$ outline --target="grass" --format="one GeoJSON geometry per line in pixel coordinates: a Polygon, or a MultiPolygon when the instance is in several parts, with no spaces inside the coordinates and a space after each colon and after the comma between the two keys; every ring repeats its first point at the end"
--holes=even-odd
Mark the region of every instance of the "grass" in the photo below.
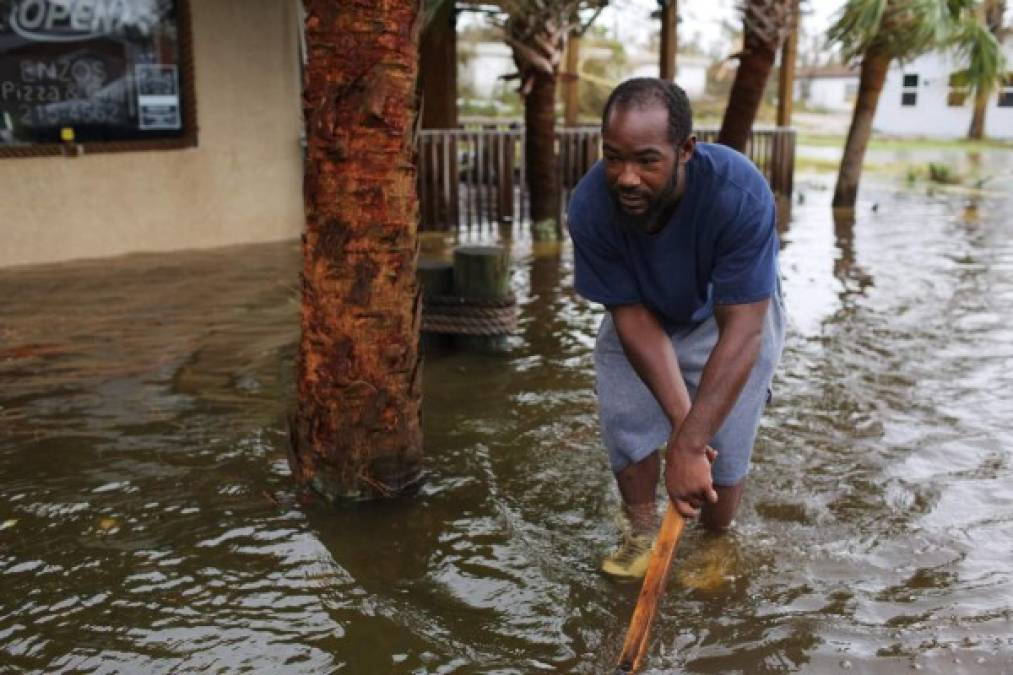
{"type": "Polygon", "coordinates": [[[839,162],[835,160],[807,157],[797,155],[795,162],[795,171],[820,172],[836,172],[839,167],[839,162]]]}
{"type": "MultiPolygon", "coordinates": [[[[872,149],[946,149],[963,150],[1008,149],[1013,150],[1013,141],[1003,140],[993,140],[971,141],[964,139],[940,139],[883,137],[873,136],[868,147],[872,149]]],[[[798,145],[802,145],[818,147],[838,147],[843,148],[846,138],[842,135],[826,135],[806,133],[799,133],[797,140],[798,145]]]]}

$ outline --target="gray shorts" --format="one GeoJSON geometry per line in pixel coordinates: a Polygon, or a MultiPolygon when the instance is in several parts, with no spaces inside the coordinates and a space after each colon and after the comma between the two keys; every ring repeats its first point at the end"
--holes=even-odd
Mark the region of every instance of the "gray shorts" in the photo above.
{"type": "MultiPolygon", "coordinates": [[[[671,425],[652,394],[634,370],[623,351],[610,314],[606,312],[600,326],[594,353],[601,433],[609,454],[612,471],[616,474],[630,464],[638,462],[665,444],[671,433],[671,425]]],[[[762,412],[771,395],[769,387],[784,346],[784,306],[779,294],[772,299],[766,316],[761,350],[749,377],[732,410],[710,443],[720,453],[711,470],[715,485],[730,486],[738,484],[748,473],[751,453],[762,412]]],[[[690,396],[695,397],[704,366],[718,339],[716,320],[712,317],[702,323],[678,329],[670,335],[690,396]]]]}

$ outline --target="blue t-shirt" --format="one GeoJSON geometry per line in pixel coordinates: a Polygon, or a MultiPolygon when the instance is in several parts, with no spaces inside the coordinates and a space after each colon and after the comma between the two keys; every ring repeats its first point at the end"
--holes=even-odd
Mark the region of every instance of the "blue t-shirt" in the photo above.
{"type": "Polygon", "coordinates": [[[755,302],[772,296],[778,288],[776,215],[773,196],[763,176],[745,156],[720,144],[697,143],[694,154],[686,166],[685,192],[673,215],[662,229],[652,235],[620,224],[619,207],[607,186],[603,162],[598,162],[577,184],[568,206],[568,225],[575,251],[575,289],[586,299],[609,306],[642,303],[669,326],[700,322],[712,316],[714,304],[737,304],[755,302]]]}

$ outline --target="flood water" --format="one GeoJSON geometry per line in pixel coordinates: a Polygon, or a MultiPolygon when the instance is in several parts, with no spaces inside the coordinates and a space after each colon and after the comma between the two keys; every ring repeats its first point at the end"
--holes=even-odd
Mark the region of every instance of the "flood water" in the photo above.
{"type": "MultiPolygon", "coordinates": [[[[434,355],[426,362],[424,413],[428,479],[419,495],[396,501],[334,508],[301,500],[291,484],[285,457],[297,326],[299,249],[292,243],[0,270],[0,671],[188,672],[203,669],[258,672],[455,673],[611,673],[636,598],[637,586],[614,583],[596,571],[600,557],[615,541],[616,494],[597,435],[591,351],[601,310],[573,295],[571,250],[533,246],[519,235],[512,244],[521,324],[507,355],[434,355]]],[[[830,215],[830,176],[803,176],[781,257],[790,322],[787,348],[755,454],[747,495],[732,534],[715,538],[688,527],[655,626],[645,672],[1013,673],[1013,328],[1013,225],[1009,182],[984,194],[866,183],[854,225],[830,215]]]]}

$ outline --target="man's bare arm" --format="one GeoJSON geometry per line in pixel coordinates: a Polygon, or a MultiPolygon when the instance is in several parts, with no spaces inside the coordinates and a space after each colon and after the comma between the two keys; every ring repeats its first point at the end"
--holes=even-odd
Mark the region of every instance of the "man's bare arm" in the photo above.
{"type": "Polygon", "coordinates": [[[672,449],[679,452],[700,453],[711,440],[732,409],[748,378],[761,349],[764,321],[770,300],[765,299],[754,303],[716,306],[714,312],[719,331],[719,339],[704,368],[697,394],[692,407],[680,429],[672,449]]]}
{"type": "MultiPolygon", "coordinates": [[[[653,313],[641,304],[609,308],[626,356],[642,381],[646,384],[671,422],[672,432],[667,443],[666,458],[672,458],[670,450],[679,429],[693,405],[680,370],[676,353],[670,339],[653,313]]],[[[678,456],[679,469],[685,494],[697,495],[713,503],[718,499],[711,480],[711,464],[717,455],[708,445],[704,451],[691,457],[678,456]]],[[[699,506],[694,506],[685,498],[673,498],[674,507],[685,517],[696,517],[699,513],[699,506]]],[[[667,466],[672,460],[666,459],[666,477],[669,470],[667,466]]]]}
{"type": "Polygon", "coordinates": [[[676,430],[681,424],[690,411],[692,403],[678,364],[677,357],[669,338],[655,315],[641,303],[609,307],[618,336],[628,359],[636,372],[652,393],[676,430]]]}

